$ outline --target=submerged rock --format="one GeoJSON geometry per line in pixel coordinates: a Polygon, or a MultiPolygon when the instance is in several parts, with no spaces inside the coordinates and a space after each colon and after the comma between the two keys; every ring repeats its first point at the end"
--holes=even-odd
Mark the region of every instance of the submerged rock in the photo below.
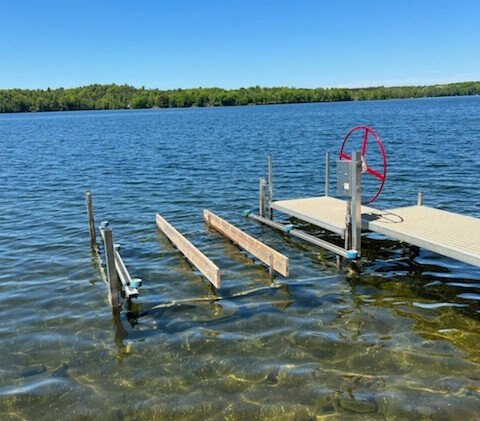
{"type": "Polygon", "coordinates": [[[40,365],[38,366],[34,366],[24,370],[20,372],[19,377],[24,378],[31,377],[43,374],[47,371],[47,367],[44,365],[40,365]]]}
{"type": "Polygon", "coordinates": [[[377,412],[378,406],[376,402],[373,398],[367,399],[360,399],[338,398],[338,406],[347,411],[357,413],[372,413],[377,412]]]}

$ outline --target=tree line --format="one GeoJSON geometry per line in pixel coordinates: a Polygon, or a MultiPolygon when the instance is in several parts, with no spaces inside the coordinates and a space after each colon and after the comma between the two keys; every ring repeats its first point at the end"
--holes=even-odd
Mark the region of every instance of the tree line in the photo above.
{"type": "Polygon", "coordinates": [[[0,89],[0,113],[51,111],[93,110],[120,109],[198,107],[252,105],[346,101],[450,96],[473,95],[480,95],[480,82],[463,82],[426,86],[414,86],[355,88],[320,88],[258,87],[260,86],[237,89],[203,88],[166,90],[138,88],[127,85],[110,84],[106,85],[95,84],[81,87],[38,90],[24,89],[0,89]]]}

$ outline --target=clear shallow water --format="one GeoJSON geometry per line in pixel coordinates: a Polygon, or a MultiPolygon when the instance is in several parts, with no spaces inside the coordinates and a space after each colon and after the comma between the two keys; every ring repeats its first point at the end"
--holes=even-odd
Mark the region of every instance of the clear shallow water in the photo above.
{"type": "Polygon", "coordinates": [[[339,272],[331,266],[333,256],[243,218],[243,211],[257,205],[258,178],[266,173],[266,154],[273,153],[277,199],[323,194],[324,151],[337,151],[346,131],[359,123],[373,126],[384,140],[389,158],[389,180],[377,206],[387,208],[416,202],[417,191],[425,191],[425,204],[480,217],[478,181],[480,134],[480,97],[207,109],[57,113],[0,115],[0,201],[0,350],[0,419],[135,419],[175,417],[181,419],[311,419],[323,415],[331,417],[475,419],[480,408],[480,269],[424,251],[412,262],[408,249],[396,242],[373,236],[366,240],[366,263],[361,277],[339,272]],[[139,299],[115,321],[108,306],[106,285],[90,252],[84,200],[85,189],[92,189],[97,222],[108,218],[131,274],[145,280],[139,299]],[[292,276],[270,283],[265,269],[217,234],[206,229],[202,221],[202,209],[209,208],[290,257],[292,276]],[[155,228],[154,213],[160,212],[222,268],[223,286],[216,294],[155,228]]]}

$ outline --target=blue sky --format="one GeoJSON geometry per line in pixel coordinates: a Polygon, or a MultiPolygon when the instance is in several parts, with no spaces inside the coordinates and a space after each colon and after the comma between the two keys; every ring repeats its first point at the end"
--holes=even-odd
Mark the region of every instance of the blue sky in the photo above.
{"type": "Polygon", "coordinates": [[[123,83],[161,89],[216,86],[230,88],[245,86],[353,87],[382,85],[429,84],[480,79],[480,1],[409,0],[307,1],[298,0],[148,1],[67,0],[59,1],[0,0],[0,88],[25,88],[70,87],[96,83],[123,83]]]}

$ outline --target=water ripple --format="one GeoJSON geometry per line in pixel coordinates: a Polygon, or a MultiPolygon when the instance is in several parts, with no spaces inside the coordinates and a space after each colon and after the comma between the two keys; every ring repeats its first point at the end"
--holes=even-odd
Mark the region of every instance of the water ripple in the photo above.
{"type": "Polygon", "coordinates": [[[365,237],[365,263],[361,277],[337,272],[328,253],[243,218],[243,210],[257,207],[258,178],[266,175],[266,154],[273,154],[276,198],[290,198],[323,194],[324,151],[336,152],[347,129],[360,123],[371,124],[384,139],[389,157],[389,179],[377,207],[385,208],[415,203],[418,190],[425,192],[425,204],[480,217],[480,206],[473,193],[480,156],[471,152],[479,144],[479,97],[418,100],[197,109],[79,112],[0,115],[1,202],[0,225],[0,345],[3,351],[0,372],[0,419],[84,418],[89,419],[238,419],[312,419],[323,415],[339,418],[362,416],[370,418],[477,418],[480,393],[479,278],[478,269],[422,250],[416,259],[406,245],[374,235],[365,237]],[[92,188],[97,222],[109,220],[130,272],[144,279],[141,297],[117,317],[108,307],[106,287],[94,256],[90,253],[84,201],[84,191],[92,188]],[[264,266],[203,225],[202,209],[209,208],[291,258],[291,276],[271,283],[264,266]],[[224,287],[216,293],[155,228],[154,214],[160,212],[222,268],[224,287]]]}

